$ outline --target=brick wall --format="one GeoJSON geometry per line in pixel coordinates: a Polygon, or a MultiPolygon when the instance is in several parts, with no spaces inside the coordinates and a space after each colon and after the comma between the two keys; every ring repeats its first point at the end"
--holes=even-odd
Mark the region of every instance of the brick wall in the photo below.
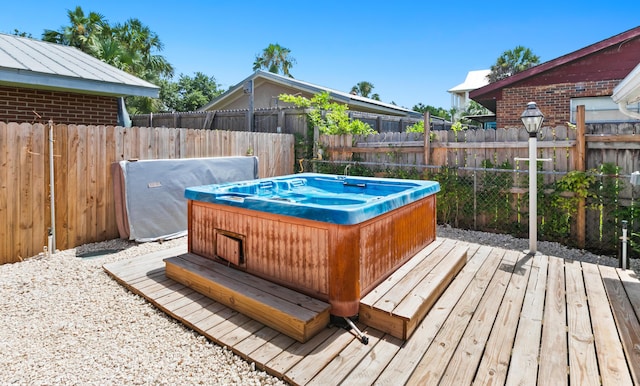
{"type": "Polygon", "coordinates": [[[113,125],[117,125],[117,97],[90,95],[15,87],[0,86],[0,121],[7,122],[47,122],[51,119],[57,124],[113,125]],[[35,116],[34,111],[40,116],[35,116]]]}
{"type": "Polygon", "coordinates": [[[535,101],[544,115],[544,126],[566,125],[570,118],[570,98],[605,96],[612,95],[614,89],[619,83],[621,79],[613,80],[584,82],[576,83],[565,83],[541,86],[533,86],[506,88],[502,90],[502,99],[497,101],[497,128],[523,127],[520,116],[525,109],[528,102],[535,101]]]}

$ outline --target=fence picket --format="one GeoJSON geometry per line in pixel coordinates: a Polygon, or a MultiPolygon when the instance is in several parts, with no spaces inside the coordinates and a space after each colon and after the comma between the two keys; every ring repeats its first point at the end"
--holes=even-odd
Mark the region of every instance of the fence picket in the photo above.
{"type": "MultiPolygon", "coordinates": [[[[128,159],[185,158],[185,155],[206,157],[226,155],[246,155],[247,149],[253,147],[259,157],[259,176],[268,177],[293,173],[294,157],[294,136],[277,134],[183,129],[69,125],[53,125],[56,241],[57,250],[66,249],[86,243],[118,238],[112,177],[110,171],[112,163],[128,159]]],[[[38,254],[46,244],[48,229],[51,225],[49,195],[49,144],[48,125],[24,123],[0,123],[0,184],[0,264],[14,262],[38,254]]]]}
{"type": "Polygon", "coordinates": [[[9,147],[8,129],[7,124],[3,122],[0,122],[0,165],[3,165],[0,168],[0,241],[6,241],[4,242],[0,242],[0,264],[10,262],[10,257],[11,249],[8,241],[10,236],[9,225],[9,198],[8,181],[12,171],[8,156],[9,147]]]}

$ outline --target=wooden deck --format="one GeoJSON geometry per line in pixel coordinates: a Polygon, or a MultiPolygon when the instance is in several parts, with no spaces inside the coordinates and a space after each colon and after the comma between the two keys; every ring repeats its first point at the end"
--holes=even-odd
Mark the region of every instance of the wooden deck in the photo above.
{"type": "Polygon", "coordinates": [[[204,257],[188,253],[165,259],[165,276],[185,285],[208,297],[260,322],[303,343],[326,327],[330,321],[330,305],[326,303],[228,266],[204,257]]]}
{"type": "Polygon", "coordinates": [[[542,255],[528,256],[521,252],[453,241],[467,249],[467,263],[438,299],[408,340],[404,341],[364,325],[359,326],[369,337],[369,345],[362,344],[353,333],[337,327],[326,328],[305,343],[301,343],[165,277],[163,259],[185,253],[187,248],[176,248],[126,261],[105,265],[105,271],[133,292],[141,295],[165,312],[216,343],[227,347],[259,368],[292,384],[418,385],[433,384],[581,384],[627,385],[640,384],[640,282],[633,272],[542,255]]]}

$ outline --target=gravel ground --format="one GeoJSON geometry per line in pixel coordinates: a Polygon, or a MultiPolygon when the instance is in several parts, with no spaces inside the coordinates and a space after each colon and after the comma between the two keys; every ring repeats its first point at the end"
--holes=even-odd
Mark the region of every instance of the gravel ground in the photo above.
{"type": "MultiPolygon", "coordinates": [[[[94,385],[164,384],[169,385],[205,384],[284,385],[282,381],[263,372],[226,349],[213,344],[156,309],[142,298],[129,292],[106,274],[102,268],[104,264],[141,255],[186,243],[186,237],[160,243],[137,244],[121,239],[87,245],[55,253],[52,257],[36,256],[19,263],[0,265],[0,353],[0,384],[34,385],[71,384],[94,385]],[[87,253],[109,250],[113,253],[87,257],[77,257],[87,253]]],[[[438,226],[438,236],[517,250],[528,249],[528,241],[503,235],[462,230],[438,226]]],[[[538,242],[539,251],[546,254],[617,267],[617,259],[594,255],[585,251],[570,249],[556,243],[538,242]]],[[[638,272],[637,260],[632,269],[638,272]]]]}
{"type": "MultiPolygon", "coordinates": [[[[438,226],[437,235],[441,237],[462,240],[474,243],[499,247],[511,250],[520,250],[524,251],[529,249],[529,240],[515,238],[509,235],[465,230],[454,228],[447,226],[438,226]]],[[[548,255],[608,266],[618,267],[619,263],[617,258],[607,256],[597,255],[584,250],[569,248],[561,244],[554,242],[538,241],[537,246],[537,250],[541,253],[548,255]]],[[[640,261],[637,259],[632,259],[629,266],[636,274],[640,274],[640,261]]]]}
{"type": "Polygon", "coordinates": [[[186,242],[186,237],[162,243],[135,244],[122,240],[97,243],[59,252],[48,258],[39,256],[17,263],[0,265],[0,353],[0,385],[185,385],[200,384],[285,385],[282,381],[261,371],[228,350],[209,342],[205,338],[183,326],[149,304],[143,298],[131,293],[106,274],[102,268],[103,264],[144,254],[186,242]],[[102,257],[80,258],[75,256],[86,252],[110,249],[123,251],[102,257]]]}

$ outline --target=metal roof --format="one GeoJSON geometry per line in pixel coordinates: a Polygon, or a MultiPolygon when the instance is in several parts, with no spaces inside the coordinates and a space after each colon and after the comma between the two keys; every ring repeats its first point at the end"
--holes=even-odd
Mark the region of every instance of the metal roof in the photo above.
{"type": "Polygon", "coordinates": [[[484,86],[489,83],[487,77],[490,73],[490,70],[486,69],[487,70],[479,70],[469,71],[464,82],[448,90],[449,93],[470,91],[484,86]]]}
{"type": "Polygon", "coordinates": [[[27,38],[12,35],[0,34],[0,85],[7,85],[64,91],[119,96],[144,96],[157,98],[159,94],[159,87],[114,67],[73,47],[27,38]]]}
{"type": "Polygon", "coordinates": [[[228,98],[233,94],[237,92],[241,92],[245,83],[249,80],[260,77],[271,80],[276,83],[294,88],[315,94],[325,91],[329,93],[331,98],[337,102],[347,104],[353,106],[365,107],[369,109],[373,109],[380,113],[392,115],[401,115],[418,118],[423,117],[422,113],[395,105],[348,93],[339,91],[277,74],[261,70],[257,71],[234,86],[229,89],[226,93],[222,94],[214,99],[208,104],[198,109],[198,111],[207,111],[220,102],[228,98]]]}

